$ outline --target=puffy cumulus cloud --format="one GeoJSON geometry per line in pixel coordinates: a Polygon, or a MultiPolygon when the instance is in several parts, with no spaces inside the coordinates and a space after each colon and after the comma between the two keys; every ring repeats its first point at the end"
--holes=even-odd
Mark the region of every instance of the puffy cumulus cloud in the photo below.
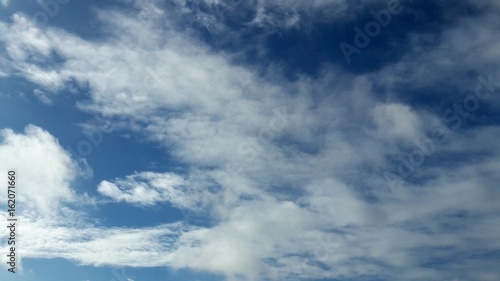
{"type": "Polygon", "coordinates": [[[70,186],[71,182],[75,179],[78,174],[78,169],[76,164],[71,158],[69,153],[60,146],[56,138],[46,131],[39,127],[32,125],[28,125],[23,133],[17,133],[10,129],[4,129],[0,131],[0,158],[3,159],[0,165],[0,170],[7,172],[10,169],[15,169],[17,176],[17,193],[24,209],[45,214],[57,213],[60,203],[75,200],[75,195],[70,186]]]}
{"type": "Polygon", "coordinates": [[[103,181],[98,185],[98,191],[103,195],[109,197],[118,202],[122,201],[139,205],[153,205],[159,202],[169,202],[177,206],[194,208],[195,206],[187,200],[193,200],[187,190],[187,182],[180,176],[170,173],[161,173],[144,172],[128,176],[126,178],[114,180],[113,182],[103,181]]]}
{"type": "MultiPolygon", "coordinates": [[[[25,247],[17,253],[21,255],[21,260],[25,257],[31,257],[30,249],[36,249],[37,242],[42,244],[52,235],[48,233],[40,235],[45,232],[49,232],[52,226],[68,226],[83,223],[87,215],[76,209],[68,208],[69,203],[77,206],[93,204],[93,199],[85,194],[76,194],[71,185],[76,179],[80,172],[75,162],[71,159],[70,154],[61,147],[55,137],[42,128],[32,125],[28,125],[23,132],[16,132],[10,129],[1,129],[0,134],[0,170],[7,175],[7,171],[14,170],[16,174],[16,216],[18,220],[18,238],[26,242],[25,247]]],[[[2,250],[8,252],[8,243],[3,239],[8,237],[7,229],[3,228],[1,232],[2,242],[2,250]]],[[[47,245],[48,249],[56,249],[58,240],[54,240],[47,245]]],[[[6,266],[7,258],[5,255],[2,259],[2,266],[6,266]]],[[[7,220],[6,214],[2,214],[0,218],[7,220]]],[[[1,205],[8,203],[2,199],[1,205]]],[[[52,250],[41,250],[48,253],[52,250]]],[[[22,266],[18,267],[22,271],[22,266]]]]}
{"type": "MultiPolygon", "coordinates": [[[[168,253],[173,251],[176,238],[182,231],[189,229],[181,224],[162,225],[152,228],[133,229],[129,228],[102,228],[89,221],[86,213],[79,209],[80,204],[90,204],[93,199],[84,194],[77,195],[71,186],[79,173],[76,163],[71,159],[70,154],[61,147],[55,137],[40,127],[29,124],[21,134],[9,129],[0,130],[0,157],[2,161],[0,169],[6,173],[13,168],[16,172],[16,193],[18,201],[16,216],[19,220],[21,232],[18,232],[18,238],[24,242],[17,252],[21,259],[28,258],[65,258],[82,264],[122,266],[153,266],[168,265],[170,259],[168,253]],[[157,265],[150,264],[153,259],[157,265]],[[101,254],[104,249],[106,255],[101,254]]],[[[182,178],[171,174],[144,173],[140,176],[149,180],[155,187],[166,190],[183,182],[182,178]]],[[[9,252],[5,238],[7,229],[2,229],[2,251],[9,252]]],[[[7,258],[5,255],[2,259],[2,267],[6,265],[7,258]]],[[[2,213],[0,219],[7,220],[6,214],[2,213]]]]}

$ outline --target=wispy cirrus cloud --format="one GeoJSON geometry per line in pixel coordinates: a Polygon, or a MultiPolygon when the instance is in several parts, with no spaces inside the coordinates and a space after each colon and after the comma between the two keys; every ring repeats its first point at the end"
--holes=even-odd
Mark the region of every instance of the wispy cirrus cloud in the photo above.
{"type": "MultiPolygon", "coordinates": [[[[487,265],[497,258],[480,260],[473,257],[499,249],[497,192],[498,146],[489,140],[498,139],[499,130],[495,124],[448,134],[453,141],[441,144],[435,155],[441,162],[430,160],[397,189],[388,186],[383,174],[399,163],[399,158],[434,126],[447,127],[440,113],[406,102],[407,90],[447,82],[435,90],[437,95],[450,96],[443,88],[469,85],[470,79],[462,80],[467,69],[483,70],[481,63],[488,62],[488,70],[498,64],[500,58],[494,50],[497,20],[486,15],[478,18],[484,23],[479,41],[491,44],[481,49],[470,40],[467,48],[456,43],[475,35],[479,28],[472,20],[462,19],[443,30],[441,40],[428,46],[427,34],[414,33],[406,53],[395,63],[374,72],[355,74],[330,65],[317,77],[301,76],[292,82],[271,69],[263,76],[250,67],[233,63],[232,54],[214,51],[205,43],[177,30],[162,8],[151,2],[137,2],[137,11],[128,13],[116,10],[98,12],[100,23],[112,35],[105,41],[92,41],[58,29],[48,28],[43,32],[25,16],[16,13],[11,23],[0,23],[0,30],[15,30],[12,34],[1,33],[0,38],[6,45],[6,59],[12,61],[20,75],[37,85],[57,91],[65,88],[65,82],[71,79],[88,86],[89,99],[80,99],[77,107],[99,115],[106,129],[133,133],[148,141],[159,145],[177,161],[189,167],[181,173],[143,171],[101,182],[97,189],[101,195],[134,205],[147,206],[168,202],[179,208],[192,209],[202,207],[210,226],[201,227],[179,223],[169,223],[150,228],[107,228],[95,226],[63,227],[45,247],[34,235],[27,240],[25,257],[59,257],[76,260],[83,264],[186,268],[220,274],[229,279],[262,279],[294,274],[306,280],[318,278],[357,278],[365,276],[390,280],[397,276],[402,280],[440,279],[459,274],[466,280],[496,280],[487,265]],[[53,51],[64,60],[56,66],[38,67],[53,51]],[[278,110],[285,120],[279,130],[269,130],[278,110]],[[62,251],[45,251],[55,241],[63,241],[62,251]],[[103,245],[107,254],[106,260],[93,252],[103,245]],[[477,61],[458,62],[464,53],[477,61]],[[143,241],[127,246],[141,234],[143,241]],[[468,155],[458,162],[456,154],[468,155]]],[[[266,11],[249,18],[256,24],[266,22],[266,11]]],[[[43,221],[32,220],[31,226],[37,234],[43,221]]],[[[69,184],[63,181],[65,191],[70,194],[69,184]]]]}

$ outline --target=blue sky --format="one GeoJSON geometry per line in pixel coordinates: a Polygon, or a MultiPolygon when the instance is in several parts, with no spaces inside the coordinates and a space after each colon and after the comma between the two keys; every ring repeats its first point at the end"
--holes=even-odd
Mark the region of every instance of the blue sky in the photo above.
{"type": "MultiPolygon", "coordinates": [[[[6,179],[9,168],[17,171],[18,261],[15,275],[7,271],[7,228],[0,234],[1,280],[101,280],[136,281],[159,280],[237,280],[497,281],[500,256],[500,210],[499,203],[500,135],[500,56],[499,1],[293,0],[117,0],[99,1],[47,0],[25,1],[0,0],[0,171],[6,179]]],[[[0,220],[7,225],[7,198],[2,194],[0,220]]]]}

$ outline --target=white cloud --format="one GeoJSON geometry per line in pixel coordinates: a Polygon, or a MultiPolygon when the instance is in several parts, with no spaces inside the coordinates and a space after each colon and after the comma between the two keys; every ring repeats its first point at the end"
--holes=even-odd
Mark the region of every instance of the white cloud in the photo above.
{"type": "Polygon", "coordinates": [[[379,128],[381,134],[388,134],[383,138],[390,138],[388,139],[397,138],[407,140],[415,140],[423,137],[423,125],[418,114],[412,111],[409,106],[398,104],[379,104],[373,109],[374,121],[379,128]]]}
{"type": "Polygon", "coordinates": [[[0,170],[5,172],[10,169],[15,169],[18,176],[17,189],[22,208],[35,211],[41,214],[50,214],[58,212],[59,204],[66,201],[71,201],[75,199],[75,195],[71,190],[70,185],[77,175],[78,172],[77,167],[67,151],[61,148],[57,140],[50,133],[36,126],[30,125],[25,128],[24,133],[17,133],[9,129],[4,129],[0,131],[1,142],[0,143],[0,158],[4,160],[0,164],[0,170]]]}
{"type": "Polygon", "coordinates": [[[0,3],[0,4],[6,8],[10,5],[9,4],[10,0],[1,0],[0,3]]]}
{"type": "MultiPolygon", "coordinates": [[[[17,59],[26,59],[29,54],[37,54],[42,55],[38,58],[47,57],[50,53],[50,40],[40,29],[34,28],[32,23],[27,18],[19,16],[18,14],[14,14],[13,17],[15,24],[12,28],[11,32],[3,34],[2,38],[10,41],[14,44],[11,44],[7,47],[7,51],[10,56],[17,59]]],[[[2,23],[0,27],[3,31],[7,27],[2,23]]]]}
{"type": "MultiPolygon", "coordinates": [[[[468,153],[480,151],[491,158],[470,158],[475,163],[421,167],[415,173],[416,181],[407,181],[397,190],[391,190],[380,174],[393,168],[387,157],[405,153],[394,139],[399,138],[409,142],[424,135],[431,125],[440,125],[437,117],[422,110],[395,103],[379,102],[374,84],[390,87],[396,81],[410,81],[401,68],[414,67],[416,81],[438,81],[454,64],[428,61],[431,56],[445,56],[445,46],[452,46],[457,58],[461,47],[453,45],[456,32],[448,30],[434,55],[419,51],[417,42],[413,51],[400,62],[374,73],[363,75],[346,74],[334,69],[317,79],[301,77],[295,82],[282,81],[273,70],[263,77],[251,70],[231,64],[231,56],[222,52],[215,53],[202,43],[176,31],[162,11],[148,4],[134,18],[116,11],[99,13],[99,17],[112,34],[107,42],[94,42],[51,28],[41,31],[22,15],[16,15],[12,24],[0,24],[0,30],[14,30],[13,34],[1,33],[0,38],[7,45],[8,55],[21,74],[41,87],[63,90],[69,78],[90,86],[90,99],[79,103],[80,108],[102,114],[109,130],[129,130],[164,146],[175,159],[190,167],[185,174],[143,172],[101,182],[97,191],[115,200],[144,206],[166,201],[186,210],[202,207],[213,225],[209,227],[190,227],[179,223],[142,229],[59,226],[46,242],[30,233],[49,234],[43,221],[32,221],[26,244],[25,257],[62,257],[86,264],[134,266],[165,266],[210,271],[236,280],[241,275],[255,280],[295,273],[304,279],[323,278],[353,278],[370,275],[391,278],[396,275],[402,280],[438,279],[443,273],[420,265],[434,259],[466,252],[482,252],[499,246],[498,232],[499,218],[492,214],[498,211],[495,170],[498,166],[498,147],[489,139],[498,139],[497,129],[480,128],[477,132],[452,133],[453,141],[440,145],[439,152],[468,153]],[[53,50],[65,60],[56,68],[42,68],[27,60],[28,55],[36,55],[42,60],[53,50]],[[465,230],[459,234],[452,228],[461,228],[460,223],[469,224],[482,231],[465,230]],[[330,92],[331,98],[319,103],[312,96],[323,96],[330,92]],[[457,222],[455,216],[464,211],[465,221],[457,222]],[[440,71],[434,71],[427,63],[439,63],[440,71]],[[443,246],[449,250],[444,253],[432,250],[443,246]],[[276,110],[286,117],[278,118],[276,110]],[[467,141],[472,135],[473,146],[467,141]]],[[[477,261],[463,260],[445,268],[470,277],[481,270],[466,270],[478,265],[477,261]]],[[[478,55],[482,61],[498,59],[492,48],[487,56],[478,55]]],[[[70,195],[69,178],[60,185],[70,195]]],[[[19,135],[7,130],[3,134],[24,139],[19,135]]],[[[495,31],[490,28],[487,37],[494,38],[495,31]]],[[[497,280],[485,275],[479,280],[497,280]]],[[[471,28],[466,35],[472,35],[477,29],[471,28]]],[[[34,186],[47,179],[41,177],[34,186]]]]}
{"type": "Polygon", "coordinates": [[[118,179],[112,182],[107,181],[103,181],[98,185],[98,190],[102,195],[110,197],[117,201],[123,201],[140,205],[153,205],[159,202],[170,202],[179,207],[188,207],[193,208],[194,206],[187,200],[191,200],[190,193],[186,194],[187,184],[183,178],[175,174],[169,173],[161,173],[144,172],[128,176],[124,179],[118,179]]]}
{"type": "MultiPolygon", "coordinates": [[[[24,230],[18,233],[18,239],[24,241],[18,248],[19,255],[23,258],[63,258],[76,261],[80,264],[100,266],[127,266],[140,267],[163,266],[168,264],[172,257],[169,253],[173,251],[178,236],[181,228],[180,224],[162,225],[152,228],[103,228],[73,223],[69,225],[70,218],[58,221],[47,219],[34,218],[29,216],[20,216],[19,227],[24,230]],[[103,251],[107,255],[102,255],[103,251]]],[[[2,250],[6,252],[6,247],[2,245],[2,250]]],[[[3,265],[6,258],[2,257],[3,265]]]]}

